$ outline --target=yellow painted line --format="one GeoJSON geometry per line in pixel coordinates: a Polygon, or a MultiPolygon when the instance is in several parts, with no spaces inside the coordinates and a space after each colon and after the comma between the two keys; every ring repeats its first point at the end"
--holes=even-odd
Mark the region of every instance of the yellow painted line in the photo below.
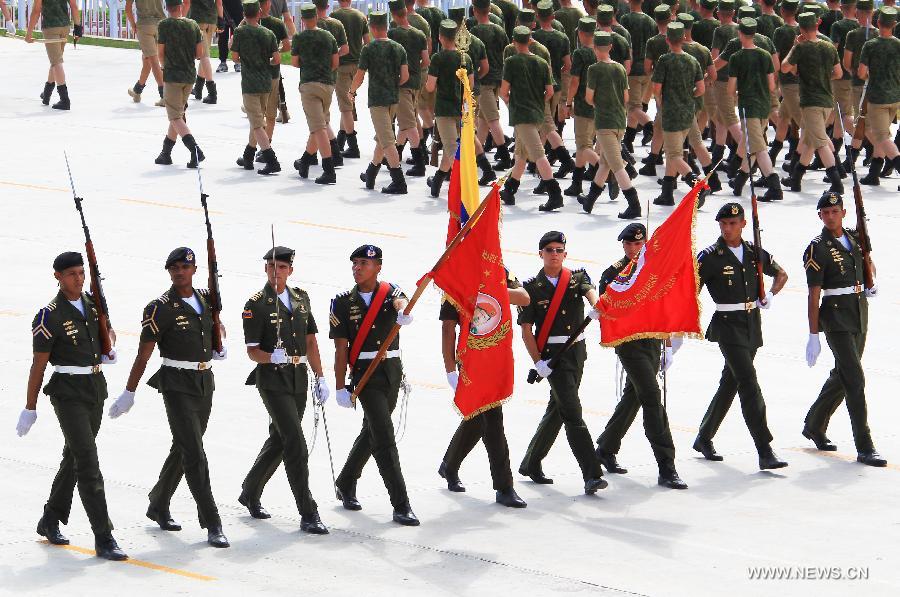
{"type": "Polygon", "coordinates": [[[0,180],[0,185],[8,186],[27,189],[48,191],[59,192],[70,192],[70,189],[50,187],[12,182],[8,181],[4,181],[0,180]]]}
{"type": "MultiPolygon", "coordinates": [[[[123,564],[127,564],[161,572],[163,572],[197,580],[206,581],[213,581],[217,578],[200,574],[135,559],[129,559],[121,562],[123,564]]],[[[57,547],[85,555],[96,556],[96,552],[93,550],[73,545],[63,545],[57,546],[53,545],[53,547],[57,547]]],[[[46,539],[38,542],[48,545],[52,545],[46,539]]]]}
{"type": "MultiPolygon", "coordinates": [[[[152,201],[126,198],[122,198],[118,200],[127,203],[152,206],[157,207],[162,207],[172,209],[176,209],[185,211],[198,212],[202,211],[202,208],[184,206],[167,203],[152,201]]],[[[212,210],[209,210],[209,213],[219,215],[224,215],[224,212],[212,210]]]]}
{"type": "Polygon", "coordinates": [[[370,235],[387,237],[392,238],[404,239],[409,238],[405,235],[383,232],[377,232],[365,229],[354,228],[339,226],[322,224],[314,222],[299,220],[290,220],[289,223],[305,226],[324,229],[351,232],[362,233],[370,235]]]}
{"type": "MultiPolygon", "coordinates": [[[[837,452],[821,451],[815,448],[803,447],[805,448],[794,447],[786,449],[790,451],[804,453],[811,455],[829,458],[855,463],[857,463],[856,456],[837,452]]],[[[888,463],[886,467],[895,470],[900,470],[900,465],[888,463]]]]}
{"type": "MultiPolygon", "coordinates": [[[[525,251],[509,249],[504,249],[504,253],[530,256],[537,257],[538,251],[525,251]]],[[[596,261],[592,260],[580,259],[572,257],[567,257],[566,260],[597,265],[601,265],[601,262],[596,261]]]]}

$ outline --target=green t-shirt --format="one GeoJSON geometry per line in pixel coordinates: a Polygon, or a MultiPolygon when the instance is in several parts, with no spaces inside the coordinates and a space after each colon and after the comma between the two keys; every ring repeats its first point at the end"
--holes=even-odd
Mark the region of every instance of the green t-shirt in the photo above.
{"type": "Polygon", "coordinates": [[[241,89],[243,94],[258,94],[270,92],[273,78],[270,61],[273,54],[278,51],[278,43],[274,33],[265,27],[251,25],[245,21],[242,25],[238,26],[233,33],[231,44],[231,51],[239,54],[242,67],[241,74],[241,89]]]}
{"type": "Polygon", "coordinates": [[[878,37],[878,32],[873,27],[866,28],[860,27],[849,32],[846,37],[844,49],[852,53],[851,65],[852,67],[852,84],[855,86],[863,86],[866,82],[857,77],[857,71],[863,46],[869,40],[878,37]]]}
{"type": "Polygon", "coordinates": [[[422,52],[427,49],[427,39],[424,33],[419,30],[412,27],[400,27],[394,26],[388,32],[388,37],[402,46],[406,54],[409,73],[409,79],[400,87],[418,90],[421,86],[421,70],[422,52]]]}
{"type": "Polygon", "coordinates": [[[860,63],[866,65],[869,69],[869,82],[867,92],[870,104],[892,104],[900,101],[900,41],[895,37],[870,39],[863,47],[860,58],[860,63]]]}
{"type": "Polygon", "coordinates": [[[579,9],[573,6],[559,8],[555,13],[555,19],[562,25],[563,29],[569,40],[570,44],[570,48],[576,48],[578,44],[577,41],[577,29],[579,19],[583,17],[584,13],[579,9]]]}
{"type": "Polygon", "coordinates": [[[572,55],[572,62],[571,73],[572,77],[578,77],[579,81],[578,87],[573,102],[573,110],[575,116],[590,118],[594,117],[594,110],[593,106],[585,101],[585,91],[587,87],[588,77],[588,68],[596,62],[596,56],[592,47],[579,47],[572,55]]]}
{"type": "Polygon", "coordinates": [[[456,50],[447,50],[443,49],[432,55],[428,75],[436,77],[435,116],[442,117],[461,117],[462,93],[462,85],[455,72],[460,68],[464,68],[469,75],[474,72],[471,58],[467,55],[462,55],[456,50]]]}
{"type": "MultiPolygon", "coordinates": [[[[789,53],[799,32],[799,25],[785,25],[776,29],[773,38],[773,42],[780,60],[784,61],[789,53]]],[[[779,72],[779,80],[782,85],[789,84],[798,84],[798,79],[796,74],[779,72]]]]}
{"type": "Polygon", "coordinates": [[[768,119],[770,112],[771,100],[768,82],[768,74],[774,73],[774,67],[772,63],[771,54],[762,48],[740,49],[729,57],[728,62],[729,76],[736,78],[739,110],[743,112],[747,118],[768,119]]]}
{"type": "Polygon", "coordinates": [[[350,7],[339,8],[331,12],[330,16],[339,21],[343,25],[346,36],[349,52],[345,55],[340,57],[339,64],[354,64],[358,62],[363,42],[363,38],[369,31],[366,16],[358,10],[350,7]]]}
{"type": "Polygon", "coordinates": [[[696,21],[691,30],[691,34],[692,40],[699,43],[711,51],[713,47],[713,38],[716,29],[721,26],[720,21],[714,18],[707,18],[696,21]]]}
{"type": "MultiPolygon", "coordinates": [[[[736,24],[732,23],[727,25],[722,25],[715,30],[713,37],[713,46],[710,50],[718,50],[720,54],[724,51],[729,41],[738,37],[738,28],[736,24]]],[[[717,81],[724,82],[728,80],[728,74],[727,65],[717,71],[717,81]]]]}
{"type": "Polygon", "coordinates": [[[367,72],[369,77],[368,88],[368,107],[390,106],[399,103],[399,78],[402,65],[407,64],[407,54],[403,47],[397,42],[391,39],[374,39],[361,49],[358,68],[367,72]]]}
{"type": "Polygon", "coordinates": [[[322,29],[316,28],[300,31],[293,36],[291,50],[291,56],[299,56],[301,70],[299,83],[319,82],[328,85],[335,85],[335,74],[332,68],[332,58],[338,51],[338,45],[333,35],[322,29]]]}
{"type": "Polygon", "coordinates": [[[548,62],[534,54],[523,54],[515,53],[504,61],[502,77],[509,85],[510,93],[508,107],[510,127],[520,124],[541,124],[544,120],[545,103],[544,96],[546,86],[552,84],[551,72],[548,62]]]}
{"type": "Polygon", "coordinates": [[[622,15],[620,22],[628,31],[631,37],[632,57],[632,65],[630,73],[631,76],[641,76],[646,74],[644,68],[644,61],[646,54],[646,47],[647,41],[657,33],[657,28],[654,20],[648,15],[642,12],[640,13],[629,13],[622,15]]]}
{"type": "Polygon", "coordinates": [[[661,122],[663,131],[670,132],[682,131],[690,128],[695,119],[696,107],[694,100],[694,90],[697,82],[703,80],[703,74],[699,62],[687,53],[674,53],[670,52],[660,57],[656,64],[652,77],[652,82],[662,84],[662,99],[661,122]]]}
{"type": "Polygon", "coordinates": [[[198,24],[193,20],[186,18],[165,18],[158,25],[158,43],[165,46],[163,70],[164,82],[188,84],[195,82],[196,76],[196,46],[200,43],[202,38],[198,24]]]}
{"type": "Polygon", "coordinates": [[[800,107],[812,107],[833,108],[834,102],[831,87],[831,75],[833,68],[838,62],[837,50],[831,42],[818,39],[814,41],[805,41],[797,44],[790,53],[787,59],[789,64],[796,65],[799,79],[800,107]]]}
{"type": "Polygon", "coordinates": [[[504,23],[505,32],[509,38],[512,36],[512,32],[517,22],[519,12],[519,8],[517,4],[511,0],[492,0],[492,4],[498,6],[501,12],[504,23]]]}
{"type": "Polygon", "coordinates": [[[484,44],[489,66],[489,72],[481,79],[481,83],[487,85],[498,85],[502,79],[503,59],[503,52],[505,47],[509,44],[509,40],[503,28],[493,24],[476,24],[471,30],[471,34],[479,39],[484,44]]]}
{"type": "Polygon", "coordinates": [[[613,31],[611,32],[612,42],[610,53],[611,59],[625,66],[625,62],[632,59],[632,50],[631,45],[627,38],[613,31]]]}
{"type": "MultiPolygon", "coordinates": [[[[682,43],[684,52],[695,58],[698,62],[705,77],[705,76],[713,62],[710,51],[704,46],[694,41],[682,43]]],[[[695,102],[695,107],[698,112],[704,109],[704,96],[698,96],[694,98],[695,102]]]]}
{"type": "Polygon", "coordinates": [[[784,25],[784,20],[779,16],[775,14],[762,14],[756,18],[758,27],[757,28],[757,32],[774,41],[773,37],[775,30],[784,25]]]}
{"type": "MultiPolygon", "coordinates": [[[[269,15],[260,19],[260,24],[274,34],[280,48],[283,41],[288,38],[288,34],[286,26],[283,20],[280,18],[269,15]]],[[[271,65],[270,68],[272,74],[272,78],[276,79],[280,77],[280,65],[271,65]]]]}
{"type": "MultiPolygon", "coordinates": [[[[724,49],[719,53],[719,58],[728,63],[731,57],[741,49],[741,42],[739,36],[729,41],[728,41],[724,49]]],[[[770,56],[775,53],[775,48],[773,42],[768,38],[756,32],[753,37],[754,45],[770,53],[770,56]]],[[[722,70],[730,75],[727,65],[722,70]]]]}
{"type": "Polygon", "coordinates": [[[649,60],[655,66],[661,56],[669,52],[669,48],[665,34],[657,34],[647,40],[645,48],[645,60],[649,60]]]}
{"type": "MultiPolygon", "coordinates": [[[[841,19],[833,24],[829,33],[830,38],[837,48],[839,58],[842,58],[846,47],[846,38],[848,33],[853,30],[859,28],[859,23],[854,19],[841,19]]],[[[851,74],[842,69],[842,80],[851,80],[851,74]]]]}
{"type": "MultiPolygon", "coordinates": [[[[435,53],[439,51],[440,47],[439,42],[439,31],[441,21],[448,18],[444,12],[439,8],[435,6],[429,6],[423,7],[417,6],[415,12],[422,16],[428,24],[430,32],[432,44],[432,49],[435,53]]],[[[408,16],[412,15],[408,10],[408,16]]]]}
{"type": "MultiPolygon", "coordinates": [[[[421,31],[429,42],[430,44],[432,37],[432,30],[430,25],[426,19],[421,15],[415,12],[407,12],[407,19],[411,26],[421,31]]],[[[432,48],[433,49],[441,47],[437,45],[432,48]]],[[[396,26],[392,21],[391,27],[396,26]]]]}
{"type": "Polygon", "coordinates": [[[69,27],[71,24],[69,13],[69,4],[67,0],[45,0],[42,4],[41,12],[42,24],[42,28],[61,27],[69,27]]]}
{"type": "Polygon", "coordinates": [[[217,9],[215,0],[192,0],[189,12],[188,17],[198,23],[207,24],[217,24],[217,9]]]}
{"type": "Polygon", "coordinates": [[[597,62],[589,67],[587,75],[587,86],[594,91],[594,101],[593,112],[594,122],[596,130],[609,129],[626,129],[626,114],[624,98],[624,93],[628,86],[627,76],[624,67],[617,62],[597,62]]]}
{"type": "Polygon", "coordinates": [[[325,17],[317,20],[317,27],[331,33],[334,38],[339,49],[343,46],[348,44],[347,36],[342,23],[337,19],[329,17],[325,17]]]}
{"type": "Polygon", "coordinates": [[[486,60],[487,56],[485,46],[481,40],[473,36],[470,39],[470,44],[467,53],[472,62],[474,75],[474,85],[472,91],[473,95],[478,96],[480,93],[481,84],[478,73],[479,66],[482,60],[486,60]]]}
{"type": "Polygon", "coordinates": [[[550,63],[554,80],[554,90],[558,92],[561,88],[561,72],[563,65],[564,58],[570,54],[569,42],[567,36],[563,33],[554,29],[549,30],[537,29],[533,32],[532,37],[547,48],[551,59],[550,63]]]}
{"type": "Polygon", "coordinates": [[[135,0],[136,17],[136,21],[139,26],[146,25],[156,25],[166,16],[163,10],[163,4],[162,0],[135,0]]]}
{"type": "MultiPolygon", "coordinates": [[[[529,50],[531,53],[544,60],[550,69],[550,55],[548,50],[540,43],[532,39],[529,45],[529,50]]],[[[508,58],[517,54],[516,49],[514,44],[509,44],[504,50],[504,62],[508,58]]],[[[551,68],[550,77],[551,84],[555,83],[551,68]]]]}

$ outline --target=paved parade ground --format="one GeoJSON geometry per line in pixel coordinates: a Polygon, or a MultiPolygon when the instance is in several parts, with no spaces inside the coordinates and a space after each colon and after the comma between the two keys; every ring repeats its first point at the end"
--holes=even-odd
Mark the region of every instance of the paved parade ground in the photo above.
{"type": "MultiPolygon", "coordinates": [[[[147,496],[172,441],[160,395],[142,383],[130,414],[104,422],[97,443],[115,537],[132,559],[121,564],[93,558],[93,536],[76,493],[65,548],[48,546],[35,532],[64,442],[48,397],[40,396],[37,424],[24,439],[14,435],[31,361],[30,320],[57,292],[50,263],[59,252],[85,248],[62,153],[66,150],[96,246],[118,344],[119,364],[105,367],[111,400],[121,392],[137,348],[143,306],[171,286],[163,262],[173,247],[189,245],[206,266],[205,232],[196,171],[184,168],[189,156],[180,141],[173,153],[174,167],[154,166],[167,123],[151,82],[140,105],[126,95],[139,71],[139,51],[83,46],[65,52],[72,111],[58,112],[39,103],[47,65],[43,47],[0,37],[0,190],[3,299],[0,303],[0,594],[224,595],[283,594],[364,595],[897,595],[900,591],[900,450],[897,354],[900,270],[895,259],[900,211],[897,174],[865,192],[880,294],[871,301],[865,366],[870,426],[877,448],[890,464],[882,470],[857,464],[846,408],[839,408],[828,431],[839,451],[819,452],[800,434],[804,417],[834,361],[826,348],[813,370],[805,364],[807,298],[802,252],[821,229],[814,203],[826,186],[819,171],[807,174],[803,194],[787,193],[782,203],[760,205],[764,244],[791,277],[772,309],[763,313],[764,346],[755,359],[777,454],[791,464],[775,473],[761,472],[737,399],[714,441],[725,462],[708,462],[690,448],[718,382],[723,360],[714,343],[686,341],[667,377],[667,409],[675,442],[677,471],[691,488],[672,492],[656,485],[657,469],[638,417],[618,456],[628,475],[607,475],[609,488],[585,497],[579,470],[562,433],[543,466],[554,485],[537,485],[514,472],[548,400],[548,385],[524,383],[531,362],[516,334],[516,390],[503,410],[517,490],[529,507],[518,511],[496,505],[483,446],[477,447],[459,472],[468,492],[450,494],[436,470],[458,421],[440,355],[439,291],[430,288],[413,311],[416,321],[401,332],[404,367],[412,388],[403,423],[395,411],[401,463],[420,528],[398,527],[375,463],[370,460],[358,489],[362,512],[348,512],[334,499],[325,433],[321,420],[310,460],[310,483],[329,536],[305,535],[283,471],[273,477],[261,499],[273,519],[257,521],[237,501],[242,480],[267,434],[268,417],[255,388],[243,384],[252,367],[240,336],[242,305],[264,285],[262,254],[271,246],[270,225],[275,224],[276,242],[297,249],[293,283],[309,291],[329,384],[333,387],[333,347],[326,334],[330,298],[353,285],[348,256],[359,244],[372,243],[384,249],[383,277],[411,292],[441,253],[447,224],[446,197],[430,199],[423,179],[408,178],[410,194],[393,197],[364,189],[358,177],[373,147],[371,124],[360,109],[361,160],[346,160],[335,186],[324,187],[297,177],[290,164],[300,155],[308,133],[298,99],[296,69],[284,68],[291,122],[276,125],[273,146],[285,170],[268,179],[235,166],[249,129],[240,107],[239,74],[216,74],[220,102],[212,107],[190,100],[187,121],[207,157],[201,170],[218,252],[229,358],[214,365],[217,387],[205,443],[215,497],[232,547],[223,551],[209,547],[184,482],[171,505],[183,531],[166,533],[145,517],[147,496]]],[[[622,199],[611,205],[605,194],[589,216],[570,197],[559,213],[538,213],[543,197],[529,193],[537,181],[526,175],[515,207],[503,207],[504,263],[523,281],[538,272],[537,239],[550,229],[567,235],[570,268],[585,267],[594,279],[621,255],[622,199]]],[[[591,324],[581,398],[591,436],[599,436],[617,402],[615,353],[600,347],[596,324],[591,324]]],[[[341,467],[360,426],[362,412],[340,409],[332,398],[325,407],[335,468],[341,467]]],[[[697,213],[697,250],[717,240],[716,209],[732,195],[727,187],[697,213]]],[[[659,192],[652,177],[635,180],[643,204],[659,192]]],[[[651,232],[672,209],[653,207],[649,220],[651,232]]],[[[303,424],[311,442],[314,422],[309,407],[303,424]]],[[[708,324],[711,301],[703,291],[703,325],[708,324]]],[[[202,266],[194,285],[206,286],[207,269],[202,266]]],[[[848,227],[855,223],[848,184],[848,227]]],[[[383,168],[376,187],[389,183],[383,168]]],[[[155,354],[147,375],[160,364],[155,354]]]]}

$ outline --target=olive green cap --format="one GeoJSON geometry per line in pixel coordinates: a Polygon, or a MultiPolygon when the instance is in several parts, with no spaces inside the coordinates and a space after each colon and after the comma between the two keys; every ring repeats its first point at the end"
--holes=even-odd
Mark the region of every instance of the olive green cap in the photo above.
{"type": "Polygon", "coordinates": [[[807,3],[802,6],[803,12],[810,12],[814,14],[819,18],[824,14],[825,8],[818,4],[814,3],[807,3]]]}
{"type": "Polygon", "coordinates": [[[165,4],[167,8],[173,8],[177,6],[181,6],[183,4],[183,0],[165,0],[165,4]]]}
{"type": "Polygon", "coordinates": [[[739,29],[740,33],[747,35],[754,35],[757,31],[757,21],[753,18],[748,18],[746,17],[739,20],[739,29]]]}
{"type": "Polygon", "coordinates": [[[874,4],[873,0],[859,0],[856,2],[857,10],[860,11],[870,11],[874,10],[874,4]]]}
{"type": "Polygon", "coordinates": [[[317,14],[317,10],[315,5],[311,3],[306,3],[301,6],[300,11],[300,15],[302,19],[312,19],[316,18],[317,14]]]}
{"type": "Polygon", "coordinates": [[[259,0],[243,0],[242,3],[242,7],[245,9],[249,7],[253,7],[254,5],[258,6],[259,4],[259,0]]]}
{"type": "Polygon", "coordinates": [[[368,14],[368,20],[370,25],[378,27],[387,27],[388,21],[386,13],[381,11],[374,11],[369,13],[368,14]]]}
{"type": "Polygon", "coordinates": [[[542,17],[549,16],[554,14],[553,3],[549,0],[542,0],[536,4],[536,11],[538,15],[542,17]]]}
{"type": "Polygon", "coordinates": [[[400,12],[406,10],[406,5],[404,0],[390,0],[388,4],[389,8],[391,12],[400,12]]]}
{"type": "Polygon", "coordinates": [[[579,19],[578,26],[578,30],[582,32],[589,33],[593,33],[596,28],[596,20],[590,17],[583,17],[579,19]]]}
{"type": "Polygon", "coordinates": [[[490,0],[473,0],[472,3],[473,7],[477,9],[489,9],[491,4],[490,0]]]}
{"type": "Polygon", "coordinates": [[[674,22],[669,24],[666,34],[667,39],[673,41],[679,41],[683,40],[684,36],[685,29],[683,24],[679,22],[674,22]]]}
{"type": "Polygon", "coordinates": [[[531,9],[521,9],[518,14],[518,22],[521,24],[531,24],[535,22],[535,12],[531,9]]]}
{"type": "Polygon", "coordinates": [[[688,30],[692,29],[696,21],[696,20],[691,14],[687,13],[679,13],[676,18],[679,23],[683,24],[685,29],[688,30]]]}
{"type": "Polygon", "coordinates": [[[260,5],[259,0],[242,0],[242,9],[244,14],[249,17],[253,17],[257,16],[260,12],[260,5]]]}
{"type": "Polygon", "coordinates": [[[897,21],[898,17],[898,10],[894,7],[882,7],[879,15],[878,20],[879,24],[891,22],[892,23],[897,21]]]}
{"type": "Polygon", "coordinates": [[[660,21],[669,19],[671,16],[671,7],[667,4],[660,4],[654,9],[653,14],[655,20],[660,21]]]}
{"type": "Polygon", "coordinates": [[[449,18],[457,23],[457,25],[462,22],[465,17],[465,7],[450,7],[447,14],[449,18]]]}
{"type": "Polygon", "coordinates": [[[610,46],[612,43],[612,37],[611,32],[605,31],[596,31],[593,36],[593,42],[595,47],[599,47],[610,46]]]}
{"type": "Polygon", "coordinates": [[[445,19],[440,22],[439,33],[444,36],[448,38],[453,38],[456,33],[458,28],[458,24],[454,21],[449,19],[445,19]]]}
{"type": "Polygon", "coordinates": [[[816,27],[818,22],[818,17],[814,13],[810,12],[805,12],[800,14],[797,18],[797,20],[800,26],[807,29],[816,27]]]}
{"type": "Polygon", "coordinates": [[[781,6],[783,10],[784,9],[791,11],[796,12],[799,6],[799,0],[782,0],[781,6]]]}
{"type": "Polygon", "coordinates": [[[718,11],[733,12],[735,8],[735,0],[719,0],[718,5],[718,11]]]}
{"type": "Polygon", "coordinates": [[[614,16],[614,10],[612,6],[604,4],[598,7],[596,14],[596,18],[597,22],[603,25],[608,25],[612,23],[614,16]]]}
{"type": "Polygon", "coordinates": [[[514,28],[513,33],[513,41],[520,43],[528,43],[530,39],[531,35],[531,29],[523,25],[519,25],[514,28]]]}
{"type": "Polygon", "coordinates": [[[741,6],[737,11],[738,19],[747,18],[756,18],[756,10],[751,6],[741,6]]]}

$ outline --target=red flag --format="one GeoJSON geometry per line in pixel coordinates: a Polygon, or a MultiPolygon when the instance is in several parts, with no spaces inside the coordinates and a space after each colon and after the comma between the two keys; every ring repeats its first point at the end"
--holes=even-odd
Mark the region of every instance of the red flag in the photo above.
{"type": "Polygon", "coordinates": [[[496,185],[486,199],[486,208],[464,238],[439,267],[430,273],[435,283],[458,310],[460,318],[460,331],[457,349],[457,358],[460,364],[459,381],[455,396],[455,404],[462,415],[467,419],[501,404],[513,394],[512,320],[500,242],[500,199],[496,185]]]}
{"type": "Polygon", "coordinates": [[[649,239],[636,261],[628,266],[606,289],[599,302],[601,314],[601,345],[615,346],[631,340],[646,338],[667,339],[672,333],[693,337],[700,337],[700,304],[697,291],[699,279],[694,236],[697,194],[708,185],[700,180],[649,239]]]}

